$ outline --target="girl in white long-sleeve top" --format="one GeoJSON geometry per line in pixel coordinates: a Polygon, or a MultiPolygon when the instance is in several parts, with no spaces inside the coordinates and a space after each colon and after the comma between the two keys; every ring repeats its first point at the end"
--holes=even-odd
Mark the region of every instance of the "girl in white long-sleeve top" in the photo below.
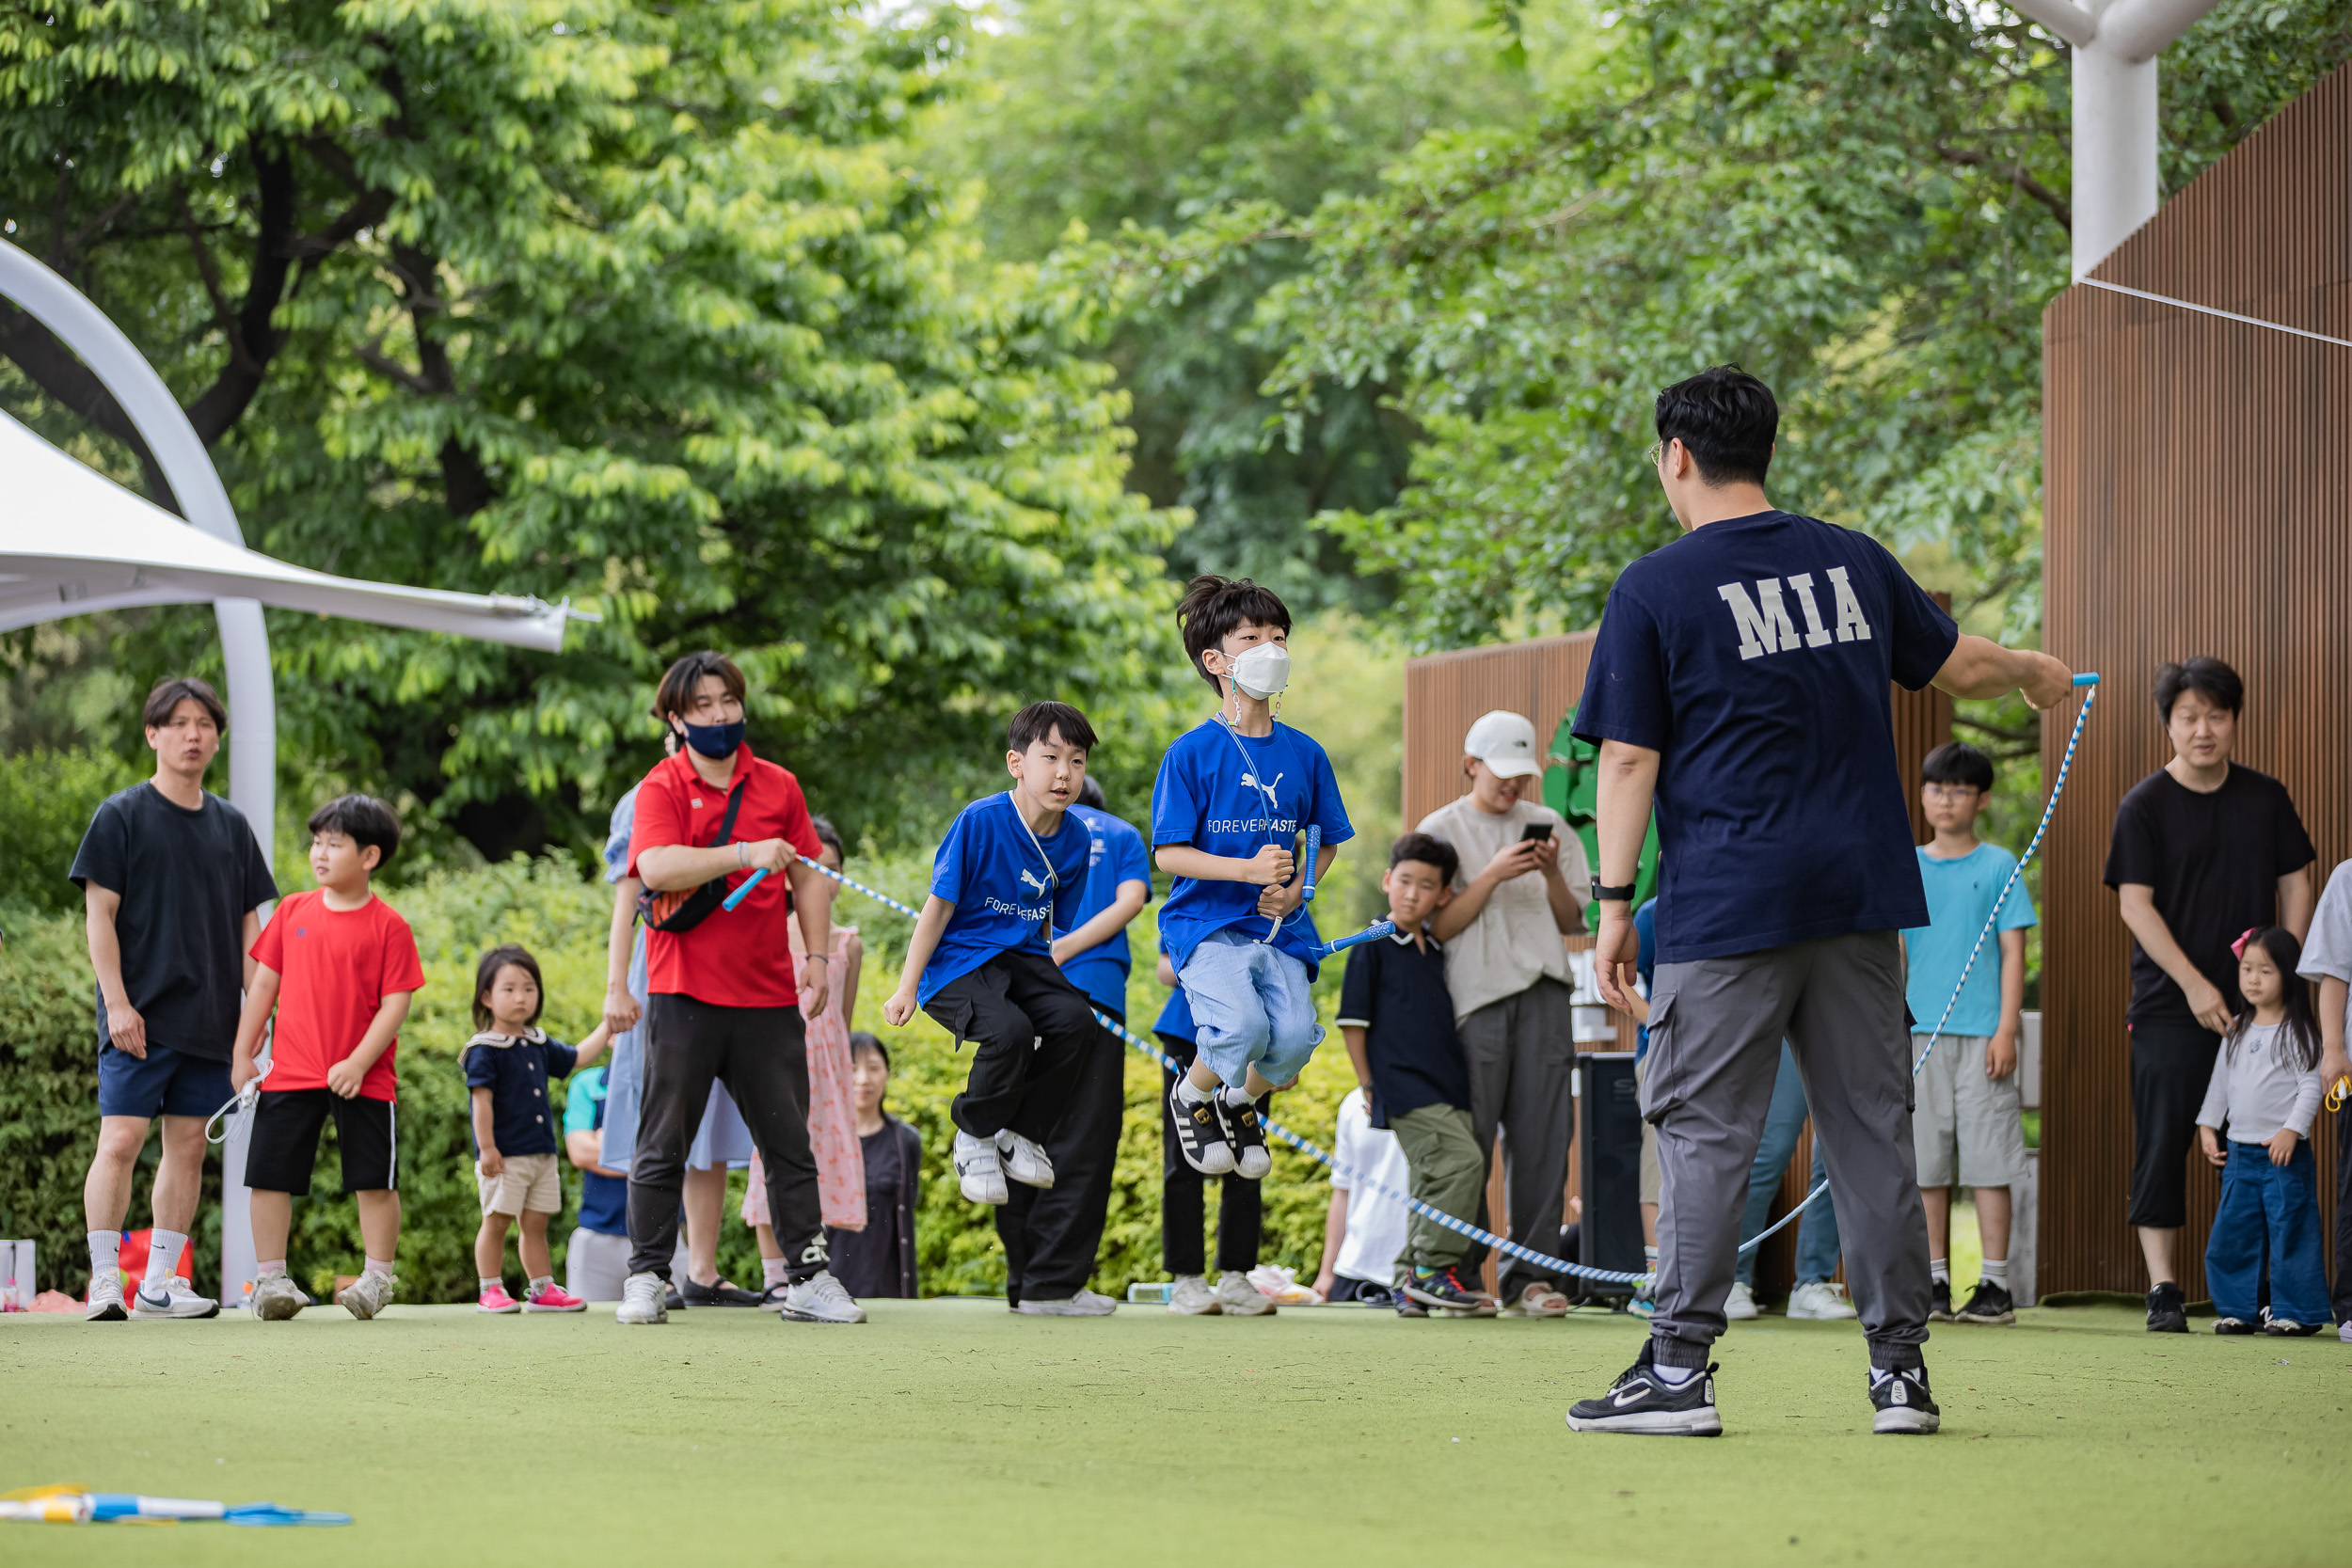
{"type": "Polygon", "coordinates": [[[2321,1038],[2306,985],[2296,975],[2302,947],[2294,934],[2282,927],[2251,929],[2238,941],[2239,989],[2246,1001],[2224,1040],[2198,1118],[2203,1153],[2223,1171],[2223,1191],[2205,1255],[2206,1281],[2217,1309],[2217,1334],[2297,1336],[2319,1333],[2331,1321],[2321,1247],[2321,1223],[2309,1135],[2322,1098],[2321,1038]],[[2266,1238],[2270,1262],[2270,1320],[2265,1329],[2257,1323],[2256,1299],[2266,1238]]]}

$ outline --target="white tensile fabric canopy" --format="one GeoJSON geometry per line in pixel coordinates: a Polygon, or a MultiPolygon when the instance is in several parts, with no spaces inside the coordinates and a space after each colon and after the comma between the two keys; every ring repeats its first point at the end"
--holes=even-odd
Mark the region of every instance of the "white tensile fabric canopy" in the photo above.
{"type": "Polygon", "coordinates": [[[114,608],[246,598],[276,608],[328,614],[395,626],[456,634],[552,652],[561,651],[569,609],[528,597],[469,594],[343,578],[291,565],[208,534],[118,485],[6,414],[0,414],[0,631],[114,608]]]}

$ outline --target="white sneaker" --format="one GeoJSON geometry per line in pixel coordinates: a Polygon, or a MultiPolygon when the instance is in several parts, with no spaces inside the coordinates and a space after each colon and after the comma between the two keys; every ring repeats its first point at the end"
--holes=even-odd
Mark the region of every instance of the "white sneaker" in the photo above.
{"type": "Polygon", "coordinates": [[[1202,1275],[1176,1276],[1169,1293],[1167,1308],[1170,1313],[1180,1315],[1219,1315],[1222,1309],[1217,1295],[1202,1275]]]}
{"type": "Polygon", "coordinates": [[[311,1303],[287,1274],[281,1271],[256,1280],[248,1304],[250,1310],[262,1321],[288,1321],[311,1303]]]}
{"type": "Polygon", "coordinates": [[[134,1298],[131,1314],[133,1318],[208,1319],[217,1315],[220,1308],[217,1301],[196,1293],[189,1280],[176,1275],[166,1279],[161,1289],[152,1291],[143,1282],[134,1298]]]}
{"type": "Polygon", "coordinates": [[[365,1321],[378,1315],[392,1300],[397,1280],[392,1275],[368,1271],[351,1285],[343,1288],[339,1295],[339,1301],[354,1318],[365,1321]]]}
{"type": "Polygon", "coordinates": [[[1832,1285],[1824,1280],[1799,1284],[1793,1290],[1786,1310],[1788,1319],[1826,1321],[1855,1319],[1859,1312],[1842,1298],[1832,1285]]]}
{"type": "Polygon", "coordinates": [[[1221,1274],[1214,1293],[1222,1314],[1232,1316],[1273,1315],[1277,1310],[1276,1303],[1251,1284],[1246,1275],[1237,1271],[1226,1271],[1221,1274]]]}
{"type": "Polygon", "coordinates": [[[654,1324],[666,1323],[665,1282],[658,1275],[648,1272],[629,1275],[625,1280],[622,1298],[616,1308],[615,1321],[622,1324],[654,1324]]]}
{"type": "Polygon", "coordinates": [[[993,1206],[1002,1205],[1009,1201],[1009,1190],[997,1145],[993,1139],[980,1139],[959,1130],[953,1141],[953,1160],[963,1198],[973,1203],[993,1206]]]}
{"type": "Polygon", "coordinates": [[[1068,1298],[1049,1299],[1024,1298],[1012,1310],[1026,1315],[1068,1317],[1089,1317],[1111,1315],[1117,1304],[1111,1298],[1083,1289],[1068,1298]]]}
{"type": "Polygon", "coordinates": [[[1746,1321],[1756,1319],[1760,1315],[1750,1284],[1734,1280],[1724,1308],[1726,1319],[1732,1321],[1746,1321]]]}
{"type": "Polygon", "coordinates": [[[1005,1176],[1011,1180],[1039,1189],[1051,1189],[1055,1183],[1055,1173],[1047,1151],[1037,1143],[1008,1129],[997,1134],[996,1145],[1000,1152],[1005,1176]]]}
{"type": "Polygon", "coordinates": [[[787,1286],[783,1294],[780,1314],[782,1321],[846,1324],[865,1323],[866,1313],[829,1271],[820,1271],[803,1281],[787,1286]]]}
{"type": "Polygon", "coordinates": [[[84,1318],[89,1322],[108,1322],[122,1321],[127,1317],[119,1275],[111,1269],[92,1274],[89,1283],[84,1318]]]}

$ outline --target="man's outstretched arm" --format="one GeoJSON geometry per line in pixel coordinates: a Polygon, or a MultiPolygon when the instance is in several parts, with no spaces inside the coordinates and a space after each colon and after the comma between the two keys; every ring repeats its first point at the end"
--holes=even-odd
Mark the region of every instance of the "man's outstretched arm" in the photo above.
{"type": "Polygon", "coordinates": [[[1931,684],[1954,697],[1974,700],[1995,699],[2013,689],[2022,690],[2030,705],[2038,709],[2052,708],[2072,693],[2073,671],[2060,660],[2036,650],[2011,650],[1984,638],[1963,633],[1931,684]]]}

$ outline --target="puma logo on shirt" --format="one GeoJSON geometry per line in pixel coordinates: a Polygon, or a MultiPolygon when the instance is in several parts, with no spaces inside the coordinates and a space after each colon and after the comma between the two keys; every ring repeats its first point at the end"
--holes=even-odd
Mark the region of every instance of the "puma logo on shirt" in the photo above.
{"type": "Polygon", "coordinates": [[[1028,870],[1023,869],[1018,873],[1022,882],[1041,895],[1048,892],[1048,883],[1041,879],[1028,870]]]}
{"type": "Polygon", "coordinates": [[[1823,625],[1811,573],[1758,579],[1753,599],[1745,585],[1737,582],[1722,584],[1716,591],[1731,611],[1740,639],[1739,657],[1745,661],[1769,653],[1791,651],[1800,645],[1800,635],[1788,612],[1782,587],[1794,594],[1807,628],[1802,635],[1803,647],[1819,648],[1833,642],[1867,641],[1873,634],[1844,566],[1826,571],[1836,619],[1834,631],[1823,625]]]}

